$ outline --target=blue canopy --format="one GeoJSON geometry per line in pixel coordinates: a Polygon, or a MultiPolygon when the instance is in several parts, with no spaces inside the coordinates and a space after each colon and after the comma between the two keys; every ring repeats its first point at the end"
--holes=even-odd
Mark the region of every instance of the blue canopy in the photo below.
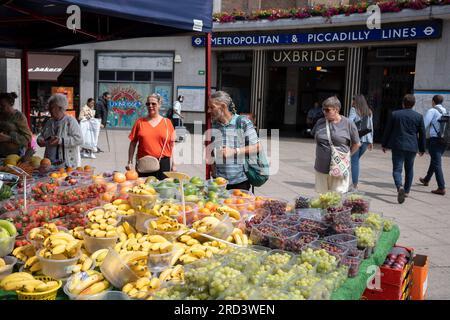
{"type": "Polygon", "coordinates": [[[169,35],[191,32],[212,32],[212,0],[52,0],[0,0],[0,47],[36,49],[44,49],[79,43],[84,43],[93,41],[114,40],[130,38],[169,35]],[[74,32],[66,27],[66,22],[70,15],[66,11],[69,5],[76,5],[80,7],[81,13],[81,29],[74,32]]]}

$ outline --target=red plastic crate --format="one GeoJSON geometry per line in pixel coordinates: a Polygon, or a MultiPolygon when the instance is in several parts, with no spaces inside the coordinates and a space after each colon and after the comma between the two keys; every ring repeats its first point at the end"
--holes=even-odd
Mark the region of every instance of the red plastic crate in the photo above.
{"type": "Polygon", "coordinates": [[[396,245],[392,249],[390,253],[393,252],[397,254],[404,252],[408,255],[409,262],[405,266],[403,270],[395,270],[391,268],[380,266],[381,276],[381,280],[382,284],[388,284],[393,286],[397,286],[397,287],[402,285],[409,272],[412,268],[413,264],[414,249],[412,248],[396,245]]]}
{"type": "Polygon", "coordinates": [[[401,286],[390,285],[385,283],[381,283],[381,290],[373,289],[366,289],[363,294],[362,298],[368,300],[405,300],[409,298],[410,292],[412,285],[412,272],[410,272],[405,280],[401,286]]]}

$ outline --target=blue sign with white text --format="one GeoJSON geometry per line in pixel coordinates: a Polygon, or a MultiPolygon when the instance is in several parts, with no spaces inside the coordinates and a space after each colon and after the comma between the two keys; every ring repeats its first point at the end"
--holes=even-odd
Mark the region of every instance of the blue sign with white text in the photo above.
{"type": "MultiPolygon", "coordinates": [[[[393,26],[372,30],[365,28],[338,31],[316,32],[310,32],[291,34],[279,34],[227,35],[213,34],[212,41],[212,47],[219,47],[246,46],[261,46],[311,44],[322,44],[352,42],[396,41],[405,40],[430,39],[440,38],[442,30],[442,23],[439,19],[423,23],[411,24],[403,26],[393,26]]],[[[201,47],[205,46],[205,37],[192,36],[192,46],[197,47],[201,47]]]]}

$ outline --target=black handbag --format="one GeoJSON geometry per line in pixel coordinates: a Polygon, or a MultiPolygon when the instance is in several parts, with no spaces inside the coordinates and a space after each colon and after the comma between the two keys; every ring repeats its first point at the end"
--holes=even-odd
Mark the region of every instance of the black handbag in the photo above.
{"type": "Polygon", "coordinates": [[[372,130],[370,124],[370,117],[368,116],[363,116],[360,121],[355,122],[356,128],[357,126],[359,136],[360,138],[372,132],[372,130]]]}

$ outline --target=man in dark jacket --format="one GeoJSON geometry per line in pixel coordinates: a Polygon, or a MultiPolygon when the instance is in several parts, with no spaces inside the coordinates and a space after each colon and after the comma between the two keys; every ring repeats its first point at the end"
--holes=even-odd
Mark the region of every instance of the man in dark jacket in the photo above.
{"type": "Polygon", "coordinates": [[[403,203],[409,194],[413,179],[413,172],[414,162],[417,152],[421,156],[425,153],[426,137],[423,116],[412,109],[415,104],[415,99],[414,95],[408,94],[403,98],[403,109],[394,111],[391,118],[388,122],[385,132],[382,145],[384,153],[388,147],[392,152],[393,174],[394,181],[398,191],[398,202],[403,203]],[[402,182],[402,171],[403,165],[405,168],[405,181],[403,186],[402,182]]]}
{"type": "MultiPolygon", "coordinates": [[[[101,128],[105,128],[107,124],[108,112],[108,103],[111,98],[111,94],[108,92],[104,92],[101,98],[99,98],[96,104],[95,109],[95,118],[97,118],[101,120],[101,128]]],[[[98,152],[102,152],[98,146],[97,147],[98,152]]]]}

